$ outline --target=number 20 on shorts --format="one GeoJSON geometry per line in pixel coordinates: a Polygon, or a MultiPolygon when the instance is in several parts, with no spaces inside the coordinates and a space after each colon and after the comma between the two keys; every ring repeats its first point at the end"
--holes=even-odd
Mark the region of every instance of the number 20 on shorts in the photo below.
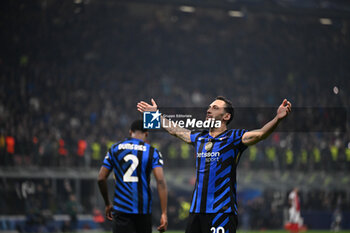
{"type": "Polygon", "coordinates": [[[212,231],[212,233],[225,233],[225,229],[224,228],[220,226],[221,227],[214,228],[216,227],[213,227],[209,230],[212,231]]]}

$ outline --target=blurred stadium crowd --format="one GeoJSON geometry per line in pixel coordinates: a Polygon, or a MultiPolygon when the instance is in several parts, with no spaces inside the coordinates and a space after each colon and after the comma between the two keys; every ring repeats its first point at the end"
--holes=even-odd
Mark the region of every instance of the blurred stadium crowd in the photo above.
{"type": "MultiPolygon", "coordinates": [[[[230,17],[221,9],[198,9],[193,13],[180,12],[177,7],[119,3],[102,4],[94,0],[87,4],[78,0],[76,5],[71,1],[6,1],[1,8],[0,20],[2,29],[0,60],[1,79],[0,94],[0,166],[5,168],[48,167],[78,167],[98,169],[108,147],[127,136],[129,124],[136,118],[141,118],[136,109],[136,102],[154,97],[160,106],[171,107],[206,107],[216,95],[223,95],[231,99],[236,107],[277,107],[284,97],[293,102],[293,107],[340,107],[349,109],[350,65],[350,20],[334,18],[331,25],[321,24],[318,16],[283,15],[259,12],[239,18],[230,17]]],[[[350,170],[350,137],[346,130],[350,127],[347,119],[345,130],[318,132],[312,132],[307,128],[302,132],[278,132],[261,144],[251,147],[245,152],[240,165],[241,169],[262,169],[282,171],[308,171],[345,172],[350,170]]],[[[165,158],[166,168],[193,167],[192,148],[162,133],[151,133],[150,142],[161,150],[165,158]]],[[[324,192],[310,191],[306,195],[320,195],[319,200],[304,203],[307,209],[335,207],[338,191],[324,192]],[[333,199],[327,202],[329,194],[333,199]]],[[[273,203],[273,197],[269,196],[265,200],[252,203],[250,208],[273,203]]],[[[343,207],[349,209],[350,202],[348,197],[343,207]]],[[[5,214],[12,210],[1,209],[5,214]]],[[[232,127],[240,127],[233,122],[232,127]]],[[[283,198],[281,205],[286,204],[283,198]]],[[[314,122],[306,122],[306,126],[314,122]]]]}
{"type": "MultiPolygon", "coordinates": [[[[70,1],[30,4],[15,2],[8,3],[8,9],[4,8],[1,16],[10,23],[3,25],[1,68],[1,136],[0,140],[1,164],[7,166],[28,165],[51,166],[89,166],[100,161],[110,144],[127,136],[131,119],[142,117],[136,113],[136,102],[154,97],[161,106],[190,107],[207,106],[216,95],[224,95],[230,98],[236,107],[276,107],[285,97],[291,100],[295,107],[348,107],[350,98],[347,89],[350,85],[347,77],[349,72],[349,26],[347,20],[330,25],[322,25],[313,17],[254,15],[244,18],[235,18],[184,13],[172,8],[165,14],[167,8],[148,15],[142,15],[141,7],[123,5],[107,6],[103,4],[81,5],[74,4],[70,1]],[[20,12],[15,14],[11,10],[20,12]]],[[[252,166],[265,168],[266,164],[259,162],[254,165],[254,160],[281,160],[277,168],[293,168],[312,169],[315,163],[320,163],[319,168],[347,169],[350,163],[349,135],[341,132],[309,132],[306,127],[303,133],[276,134],[263,145],[259,145],[251,154],[252,166]],[[277,148],[274,153],[270,147],[277,148]]],[[[169,154],[170,137],[154,135],[155,140],[165,154],[169,154]]]]}

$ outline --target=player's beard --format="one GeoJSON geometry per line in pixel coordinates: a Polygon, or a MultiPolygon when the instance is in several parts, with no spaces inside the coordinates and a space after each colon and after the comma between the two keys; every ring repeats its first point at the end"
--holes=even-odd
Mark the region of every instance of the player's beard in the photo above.
{"type": "Polygon", "coordinates": [[[215,122],[218,121],[220,121],[222,126],[223,123],[224,125],[223,119],[223,115],[220,115],[215,117],[211,116],[209,118],[207,114],[206,119],[206,121],[210,120],[214,122],[210,124],[209,125],[208,129],[209,131],[217,129],[217,128],[211,126],[215,126],[215,122]]]}

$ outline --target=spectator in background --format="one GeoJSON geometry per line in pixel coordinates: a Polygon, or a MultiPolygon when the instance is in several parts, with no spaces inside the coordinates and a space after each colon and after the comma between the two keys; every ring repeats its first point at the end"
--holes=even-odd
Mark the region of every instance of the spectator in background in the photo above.
{"type": "Polygon", "coordinates": [[[78,203],[74,194],[70,194],[69,199],[66,206],[66,211],[69,216],[70,220],[69,221],[69,229],[71,232],[75,232],[77,230],[78,224],[78,203]]]}
{"type": "Polygon", "coordinates": [[[3,130],[0,130],[0,164],[1,164],[5,165],[6,147],[6,138],[3,132],[3,130]]]}
{"type": "Polygon", "coordinates": [[[15,138],[12,136],[6,136],[5,140],[6,144],[5,162],[5,164],[9,166],[13,166],[14,165],[15,147],[15,138]]]}

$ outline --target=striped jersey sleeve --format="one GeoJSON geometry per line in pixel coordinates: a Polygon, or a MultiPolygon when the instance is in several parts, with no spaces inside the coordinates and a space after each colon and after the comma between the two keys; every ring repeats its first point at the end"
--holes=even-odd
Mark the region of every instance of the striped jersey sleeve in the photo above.
{"type": "Polygon", "coordinates": [[[242,152],[248,147],[242,142],[242,138],[244,134],[244,133],[248,132],[248,131],[244,129],[240,129],[238,130],[234,130],[231,136],[233,140],[232,140],[235,147],[239,149],[240,152],[242,152]]]}
{"type": "Polygon", "coordinates": [[[106,154],[105,158],[104,158],[102,166],[108,169],[108,170],[112,170],[113,164],[112,166],[111,154],[109,150],[106,154]]]}
{"type": "Polygon", "coordinates": [[[154,169],[156,167],[163,167],[163,163],[164,165],[162,154],[156,149],[154,149],[154,151],[152,163],[152,169],[154,169]]]}

